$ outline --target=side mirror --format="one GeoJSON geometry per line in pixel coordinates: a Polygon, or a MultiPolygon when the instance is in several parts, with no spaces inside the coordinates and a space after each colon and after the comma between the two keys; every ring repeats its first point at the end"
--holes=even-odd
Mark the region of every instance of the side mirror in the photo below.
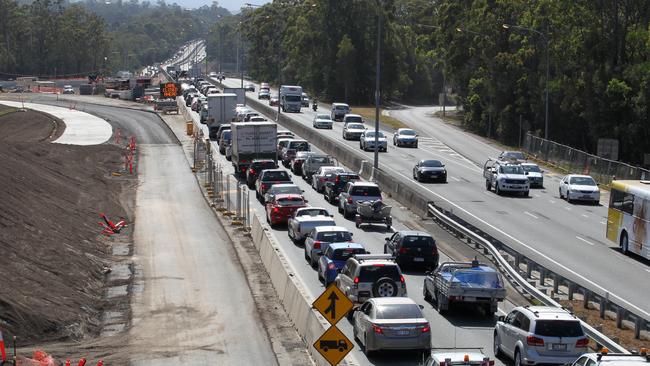
{"type": "Polygon", "coordinates": [[[366,250],[366,254],[371,254],[371,252],[366,250]]]}
{"type": "Polygon", "coordinates": [[[529,175],[529,172],[527,171],[525,171],[525,175],[529,175]]]}
{"type": "Polygon", "coordinates": [[[308,200],[304,200],[305,204],[306,203],[310,202],[308,200]]]}
{"type": "Polygon", "coordinates": [[[421,310],[425,309],[424,308],[424,306],[422,305],[418,305],[421,310]]]}
{"type": "Polygon", "coordinates": [[[303,193],[306,191],[302,190],[300,191],[303,193]]]}
{"type": "Polygon", "coordinates": [[[506,321],[505,320],[505,316],[498,316],[497,321],[502,322],[506,321]]]}
{"type": "Polygon", "coordinates": [[[389,237],[385,237],[385,241],[389,241],[391,239],[389,237]]]}
{"type": "Polygon", "coordinates": [[[332,214],[330,214],[329,217],[334,217],[334,215],[332,214]]]}

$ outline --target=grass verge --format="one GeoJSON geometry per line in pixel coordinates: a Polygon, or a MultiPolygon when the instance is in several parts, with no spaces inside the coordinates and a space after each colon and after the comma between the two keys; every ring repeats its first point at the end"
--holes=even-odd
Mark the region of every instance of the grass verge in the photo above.
{"type": "MultiPolygon", "coordinates": [[[[358,114],[362,116],[364,120],[373,121],[375,120],[375,108],[373,107],[355,106],[351,106],[352,113],[358,114]]],[[[380,123],[390,126],[396,129],[408,127],[404,123],[395,118],[383,114],[384,109],[380,109],[380,123]]]]}

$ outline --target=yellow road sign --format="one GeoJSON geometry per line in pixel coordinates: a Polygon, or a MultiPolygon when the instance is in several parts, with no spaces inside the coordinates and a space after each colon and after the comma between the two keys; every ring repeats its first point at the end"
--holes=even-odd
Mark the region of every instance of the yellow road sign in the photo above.
{"type": "Polygon", "coordinates": [[[348,313],[348,311],[352,309],[353,304],[341,290],[337,287],[335,283],[333,283],[313,302],[312,306],[316,309],[329,321],[331,325],[334,325],[348,313]]]}
{"type": "Polygon", "coordinates": [[[351,351],[354,346],[352,342],[335,326],[333,325],[315,342],[313,346],[332,366],[336,365],[351,351]]]}

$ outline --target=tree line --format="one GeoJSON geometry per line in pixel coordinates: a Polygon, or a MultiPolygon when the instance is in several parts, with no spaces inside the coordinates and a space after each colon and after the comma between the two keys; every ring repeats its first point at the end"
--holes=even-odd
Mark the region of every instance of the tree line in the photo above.
{"type": "Polygon", "coordinates": [[[322,99],[360,104],[372,104],[374,95],[377,18],[381,15],[381,95],[383,101],[422,102],[437,102],[444,85],[451,90],[463,112],[463,125],[472,131],[494,137],[506,144],[517,145],[520,134],[520,121],[533,133],[544,136],[546,107],[545,94],[548,83],[548,138],[594,153],[599,138],[614,138],[620,141],[620,155],[623,160],[638,163],[643,161],[643,153],[650,152],[650,59],[650,8],[646,0],[519,0],[505,1],[483,0],[360,0],[348,1],[326,0],[276,0],[261,7],[245,9],[231,20],[222,19],[216,24],[226,27],[229,37],[218,37],[215,31],[209,40],[217,48],[221,39],[232,47],[234,38],[242,36],[246,50],[246,70],[253,78],[279,83],[300,84],[322,99]],[[546,80],[547,51],[549,76],[546,80]]]}
{"type": "Polygon", "coordinates": [[[143,66],[159,62],[173,55],[183,42],[204,36],[217,18],[231,14],[215,2],[211,5],[191,10],[185,9],[176,4],[168,5],[163,0],[155,4],[133,0],[128,2],[88,0],[77,3],[69,3],[63,0],[37,0],[25,5],[16,0],[0,0],[0,79],[26,75],[48,76],[81,75],[97,73],[110,75],[119,70],[136,70],[143,66]]]}

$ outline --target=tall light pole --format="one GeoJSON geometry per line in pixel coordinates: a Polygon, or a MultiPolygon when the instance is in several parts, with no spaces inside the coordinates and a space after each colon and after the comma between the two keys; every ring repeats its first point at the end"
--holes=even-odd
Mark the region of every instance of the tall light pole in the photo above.
{"type": "Polygon", "coordinates": [[[549,137],[549,110],[548,112],[549,104],[548,97],[549,89],[548,91],[549,73],[549,43],[548,39],[547,34],[534,29],[525,27],[507,24],[504,23],[502,26],[505,29],[511,29],[526,31],[534,33],[539,35],[543,38],[545,47],[546,68],[545,77],[545,122],[544,137],[547,141],[549,137]]]}
{"type": "Polygon", "coordinates": [[[376,79],[375,102],[375,123],[374,146],[374,159],[373,166],[376,171],[379,167],[379,148],[378,143],[379,123],[380,113],[379,109],[380,103],[380,83],[381,47],[381,33],[382,21],[381,23],[383,9],[381,0],[377,0],[378,9],[377,20],[377,25],[376,68],[376,79]]]}

